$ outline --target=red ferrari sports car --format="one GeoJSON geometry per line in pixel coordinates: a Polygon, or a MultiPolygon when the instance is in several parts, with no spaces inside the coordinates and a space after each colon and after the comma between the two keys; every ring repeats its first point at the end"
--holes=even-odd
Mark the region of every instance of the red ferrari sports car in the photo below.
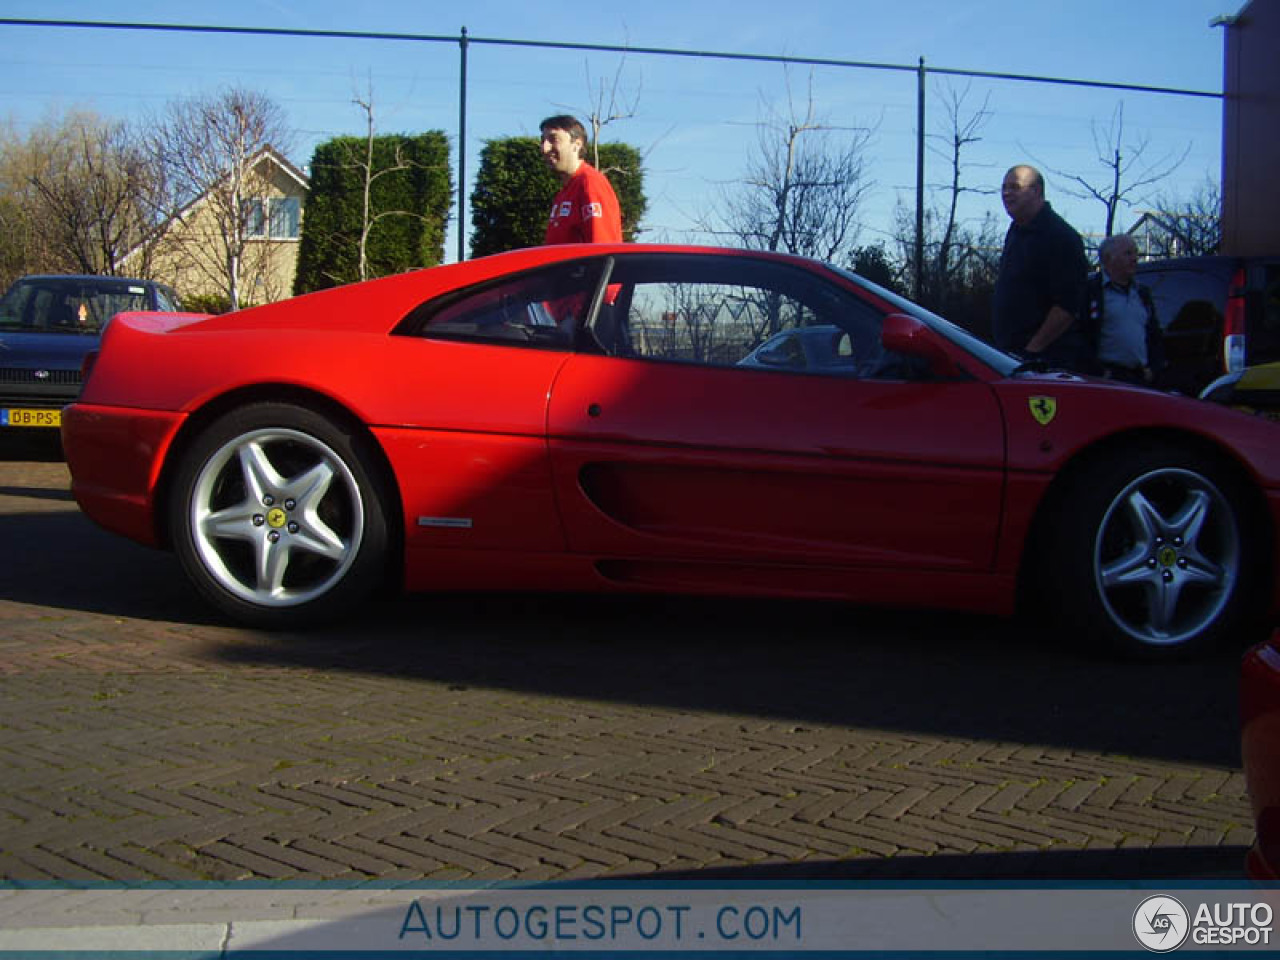
{"type": "Polygon", "coordinates": [[[1256,839],[1246,861],[1249,876],[1260,881],[1280,882],[1280,631],[1266,643],[1259,644],[1248,652],[1243,662],[1241,684],[1242,753],[1245,775],[1255,819],[1256,839]]]}
{"type": "Polygon", "coordinates": [[[1280,461],[1278,425],[1206,402],[1026,366],[917,306],[836,267],[794,257],[730,249],[635,244],[535,248],[350,285],[224,316],[123,313],[110,326],[78,401],[64,412],[63,439],[78,504],[100,525],[145,543],[171,548],[200,592],[229,618],[260,627],[292,627],[347,612],[385,582],[413,590],[664,591],[813,598],[1011,614],[1025,601],[1057,629],[1136,655],[1184,654],[1265,624],[1276,613],[1280,461]],[[793,350],[755,350],[787,329],[822,326],[830,361],[815,369],[793,350]]]}

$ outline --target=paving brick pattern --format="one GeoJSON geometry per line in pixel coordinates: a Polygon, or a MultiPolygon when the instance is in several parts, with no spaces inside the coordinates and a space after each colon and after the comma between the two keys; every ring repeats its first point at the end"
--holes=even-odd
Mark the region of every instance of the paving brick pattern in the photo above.
{"type": "Polygon", "coordinates": [[[0,880],[559,880],[643,875],[761,877],[1237,875],[1252,828],[1234,740],[1234,659],[1158,668],[1108,664],[1027,641],[1026,627],[925,615],[875,615],[838,607],[494,597],[379,600],[359,620],[311,635],[262,634],[218,624],[185,588],[171,559],[94,530],[67,499],[65,466],[0,461],[0,880]]]}

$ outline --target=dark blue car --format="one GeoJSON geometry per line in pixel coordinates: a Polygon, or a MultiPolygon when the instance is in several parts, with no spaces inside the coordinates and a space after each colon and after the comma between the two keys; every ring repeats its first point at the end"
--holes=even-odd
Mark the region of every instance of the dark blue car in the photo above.
{"type": "Polygon", "coordinates": [[[81,367],[86,354],[97,348],[103,328],[118,312],[140,310],[173,312],[181,309],[173,289],[150,280],[103,276],[55,275],[29,275],[16,280],[0,301],[0,429],[33,427],[54,428],[60,426],[61,408],[75,400],[81,388],[81,367]]]}

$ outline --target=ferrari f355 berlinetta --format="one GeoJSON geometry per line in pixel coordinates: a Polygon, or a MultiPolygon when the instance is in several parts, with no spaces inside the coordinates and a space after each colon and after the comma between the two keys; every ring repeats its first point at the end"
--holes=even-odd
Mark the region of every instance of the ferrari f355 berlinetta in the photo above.
{"type": "Polygon", "coordinates": [[[200,593],[229,619],[266,628],[298,627],[350,612],[385,584],[410,590],[647,591],[810,598],[1010,614],[1027,607],[1070,642],[1095,641],[1127,654],[1170,657],[1250,635],[1275,615],[1280,484],[1280,425],[1210,403],[1034,367],[998,351],[945,320],[838,267],[793,257],[732,249],[626,244],[535,248],[354,284],[219,316],[127,312],[111,323],[77,402],[65,411],[62,430],[76,500],[97,523],[141,542],[172,549],[200,593]]]}

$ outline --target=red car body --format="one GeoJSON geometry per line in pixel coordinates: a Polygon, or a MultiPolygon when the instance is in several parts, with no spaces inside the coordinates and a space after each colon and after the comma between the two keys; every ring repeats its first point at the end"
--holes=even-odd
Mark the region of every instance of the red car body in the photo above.
{"type": "MultiPolygon", "coordinates": [[[[827,598],[1010,614],[1033,581],[1052,594],[1099,588],[1100,629],[1132,652],[1182,651],[1275,612],[1280,476],[1277,425],[1192,399],[1021,366],[925,311],[843,271],[795,257],[695,247],[619,245],[536,248],[352,285],[221,316],[124,314],[111,325],[79,400],[64,413],[64,446],[78,503],[98,524],[146,544],[174,546],[201,590],[233,618],[273,627],[331,614],[320,596],[289,586],[273,546],[254,545],[259,580],[220,561],[226,464],[245,458],[271,417],[226,432],[226,452],[206,434],[224,419],[258,404],[300,408],[342,430],[320,448],[357,443],[350,481],[342,458],[323,453],[326,474],[358,491],[351,511],[316,527],[334,564],[355,563],[366,520],[386,527],[381,572],[411,590],[661,591],[827,598]],[[848,377],[763,369],[697,357],[712,316],[725,332],[778,319],[777,300],[804,322],[833,322],[850,330],[848,377]],[[1213,525],[1200,554],[1179,556],[1142,516],[1139,477],[1184,481],[1213,525]],[[1105,548],[1103,528],[1124,514],[1141,520],[1138,538],[1167,583],[1192,585],[1161,601],[1162,583],[1135,567],[1146,597],[1111,606],[1121,569],[1085,571],[1089,557],[1138,547],[1105,548]],[[572,335],[545,342],[552,328],[530,319],[538,295],[580,282],[579,292],[545,300],[551,313],[571,302],[572,335]],[[644,334],[648,353],[603,342],[604,317],[613,312],[644,334]],[[200,457],[220,459],[202,473],[189,464],[200,457]],[[1096,520],[1093,541],[1071,532],[1096,520]],[[1191,620],[1174,604],[1200,604],[1191,620]],[[1216,577],[1209,600],[1194,591],[1216,577]],[[653,345],[671,333],[669,354],[653,345]],[[878,342],[864,345],[866,323],[878,342]]],[[[1156,510],[1190,537],[1208,525],[1176,505],[1156,510]]],[[[288,539],[285,515],[253,513],[252,523],[288,539]]],[[[231,537],[254,538],[247,513],[231,537]]]]}
{"type": "Polygon", "coordinates": [[[1255,819],[1256,838],[1247,858],[1247,871],[1254,880],[1280,882],[1280,633],[1276,633],[1268,642],[1257,645],[1248,652],[1243,661],[1241,685],[1242,753],[1245,775],[1255,819]]]}

